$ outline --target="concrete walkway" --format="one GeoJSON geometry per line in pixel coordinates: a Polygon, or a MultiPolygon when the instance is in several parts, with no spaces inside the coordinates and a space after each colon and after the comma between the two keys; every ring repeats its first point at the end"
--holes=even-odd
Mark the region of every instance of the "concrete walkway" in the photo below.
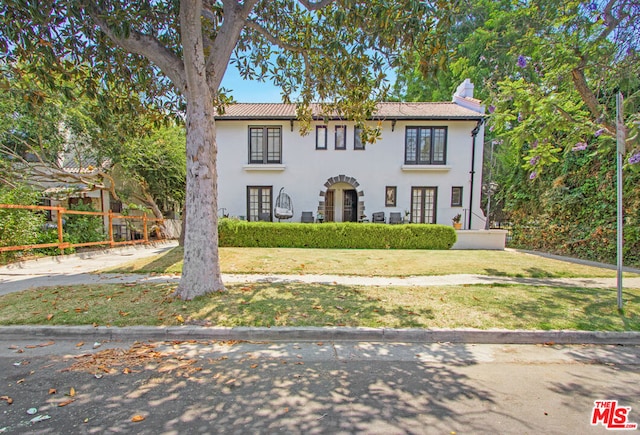
{"type": "MultiPolygon", "coordinates": [[[[160,254],[177,246],[175,241],[145,246],[132,246],[77,254],[36,259],[0,267],[0,295],[35,287],[94,284],[178,282],[179,275],[136,274],[108,273],[96,274],[95,272],[135,260],[160,254]]],[[[465,274],[434,276],[389,277],[368,277],[358,276],[301,274],[297,275],[267,274],[223,274],[223,281],[228,284],[255,282],[332,284],[339,285],[404,286],[434,286],[488,284],[519,284],[553,286],[604,288],[617,288],[616,278],[520,278],[465,274]]],[[[624,288],[640,288],[640,278],[625,278],[623,282],[624,288]]]]}

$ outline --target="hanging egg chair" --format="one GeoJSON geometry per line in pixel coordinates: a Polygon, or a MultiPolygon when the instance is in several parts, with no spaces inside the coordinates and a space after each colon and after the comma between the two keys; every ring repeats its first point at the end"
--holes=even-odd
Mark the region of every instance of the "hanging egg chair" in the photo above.
{"type": "Polygon", "coordinates": [[[284,187],[282,187],[279,192],[276,202],[274,210],[274,216],[278,219],[289,219],[293,217],[293,207],[291,199],[288,194],[284,193],[284,187]]]}

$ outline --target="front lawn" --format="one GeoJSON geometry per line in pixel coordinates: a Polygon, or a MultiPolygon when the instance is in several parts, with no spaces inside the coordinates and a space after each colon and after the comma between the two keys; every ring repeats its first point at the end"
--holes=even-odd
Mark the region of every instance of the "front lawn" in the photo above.
{"type": "Polygon", "coordinates": [[[47,325],[92,325],[99,326],[166,325],[192,324],[206,326],[333,326],[411,328],[494,328],[544,330],[557,329],[615,331],[640,331],[640,289],[624,291],[625,309],[623,315],[616,309],[616,291],[612,289],[541,287],[522,285],[486,285],[423,287],[351,286],[295,283],[282,284],[258,283],[228,286],[228,292],[210,294],[187,302],[171,297],[176,285],[164,283],[128,286],[118,285],[71,286],[29,290],[0,297],[0,325],[32,324],[47,325]]]}
{"type": "MultiPolygon", "coordinates": [[[[608,277],[616,277],[616,271],[556,260],[514,251],[492,251],[480,250],[474,251],[440,250],[366,250],[332,249],[264,248],[228,248],[220,248],[220,260],[223,273],[255,274],[329,274],[367,276],[427,276],[457,274],[473,274],[493,276],[540,278],[608,277]]],[[[106,271],[121,273],[181,273],[183,249],[175,248],[163,254],[129,263],[106,271]]]]}

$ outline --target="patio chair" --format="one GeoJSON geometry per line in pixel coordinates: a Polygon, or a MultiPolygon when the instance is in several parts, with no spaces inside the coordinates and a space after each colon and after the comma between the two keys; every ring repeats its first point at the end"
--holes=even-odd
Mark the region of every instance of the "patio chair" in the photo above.
{"type": "Polygon", "coordinates": [[[313,212],[309,211],[303,211],[301,215],[301,222],[304,223],[314,223],[314,221],[313,212]]]}
{"type": "Polygon", "coordinates": [[[402,220],[401,213],[399,212],[390,212],[389,219],[389,224],[399,224],[403,222],[402,220]]]}
{"type": "Polygon", "coordinates": [[[385,217],[384,212],[376,212],[372,213],[372,223],[385,223],[385,217]]]}

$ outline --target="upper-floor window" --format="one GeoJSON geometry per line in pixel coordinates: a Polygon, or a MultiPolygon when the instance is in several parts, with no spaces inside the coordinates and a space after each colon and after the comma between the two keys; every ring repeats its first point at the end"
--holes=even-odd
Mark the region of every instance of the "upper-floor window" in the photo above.
{"type": "Polygon", "coordinates": [[[263,126],[254,126],[249,128],[249,164],[259,164],[282,163],[282,142],[281,127],[263,126]]]}
{"type": "Polygon", "coordinates": [[[327,126],[325,125],[319,125],[321,126],[316,126],[316,149],[321,150],[326,150],[327,148],[327,126]]]}
{"type": "Polygon", "coordinates": [[[446,153],[447,131],[447,127],[407,127],[405,137],[405,164],[412,164],[423,165],[434,164],[446,164],[446,153]]]}
{"type": "Polygon", "coordinates": [[[345,150],[346,148],[346,126],[344,125],[337,125],[335,128],[335,149],[338,150],[345,150]]]}
{"type": "Polygon", "coordinates": [[[354,150],[364,150],[365,148],[364,143],[362,139],[362,128],[358,127],[359,126],[354,126],[354,150]]]}

